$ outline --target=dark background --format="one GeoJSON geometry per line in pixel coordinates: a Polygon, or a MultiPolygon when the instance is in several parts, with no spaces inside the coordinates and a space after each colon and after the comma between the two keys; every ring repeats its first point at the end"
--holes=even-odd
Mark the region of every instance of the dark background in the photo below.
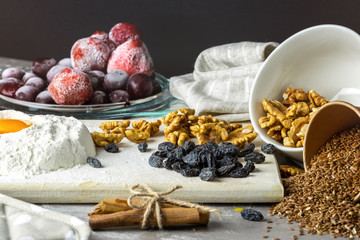
{"type": "Polygon", "coordinates": [[[255,0],[251,1],[209,0],[140,0],[55,0],[1,0],[0,24],[1,28],[0,39],[0,56],[29,60],[33,60],[38,57],[53,57],[58,60],[68,56],[72,45],[76,40],[90,35],[97,30],[108,32],[114,24],[121,22],[131,22],[137,24],[143,32],[143,39],[147,46],[155,63],[156,71],[168,77],[192,72],[195,59],[201,51],[212,46],[241,41],[272,41],[281,42],[293,34],[305,28],[315,25],[329,23],[343,25],[360,33],[360,1],[304,0],[273,0],[263,1],[255,0]]]}

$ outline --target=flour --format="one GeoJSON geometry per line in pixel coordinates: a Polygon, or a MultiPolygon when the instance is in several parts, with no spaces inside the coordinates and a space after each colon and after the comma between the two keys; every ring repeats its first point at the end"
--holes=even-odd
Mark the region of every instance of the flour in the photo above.
{"type": "Polygon", "coordinates": [[[23,113],[11,110],[0,111],[0,118],[15,119],[31,122],[31,126],[20,131],[12,133],[0,134],[0,175],[5,176],[17,176],[27,177],[32,175],[55,171],[62,168],[70,168],[80,164],[85,164],[88,156],[96,157],[96,150],[89,131],[83,123],[76,119],[71,117],[48,115],[38,115],[31,117],[23,113]]]}

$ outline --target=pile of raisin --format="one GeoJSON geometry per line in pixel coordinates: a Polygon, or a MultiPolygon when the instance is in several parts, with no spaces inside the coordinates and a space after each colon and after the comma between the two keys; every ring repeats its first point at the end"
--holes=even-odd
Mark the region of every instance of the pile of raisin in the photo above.
{"type": "Polygon", "coordinates": [[[265,156],[261,153],[254,152],[255,145],[251,143],[242,150],[232,143],[223,143],[220,145],[210,142],[204,145],[195,145],[195,143],[191,141],[187,141],[178,147],[170,142],[163,142],[158,145],[158,150],[151,155],[148,161],[151,167],[164,168],[169,170],[173,170],[187,177],[199,176],[202,181],[210,181],[218,177],[229,177],[240,178],[247,177],[255,168],[255,164],[265,161],[265,156]],[[239,161],[239,157],[244,157],[246,164],[243,166],[239,161]]]}

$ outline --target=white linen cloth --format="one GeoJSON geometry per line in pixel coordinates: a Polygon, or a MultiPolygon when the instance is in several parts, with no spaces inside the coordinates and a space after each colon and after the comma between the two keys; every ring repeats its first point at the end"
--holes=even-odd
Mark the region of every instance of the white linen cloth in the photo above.
{"type": "Polygon", "coordinates": [[[15,240],[88,240],[91,234],[91,230],[87,222],[82,221],[78,218],[68,215],[48,210],[37,205],[32,204],[4,195],[0,193],[0,240],[15,240]]]}
{"type": "Polygon", "coordinates": [[[272,42],[263,43],[255,42],[239,42],[214,47],[207,49],[200,53],[194,65],[194,72],[192,73],[179,76],[170,77],[170,91],[173,96],[182,100],[191,108],[195,109],[197,115],[207,114],[211,114],[225,120],[232,121],[240,121],[249,120],[248,108],[250,91],[256,75],[267,56],[278,46],[278,43],[272,42]]]}

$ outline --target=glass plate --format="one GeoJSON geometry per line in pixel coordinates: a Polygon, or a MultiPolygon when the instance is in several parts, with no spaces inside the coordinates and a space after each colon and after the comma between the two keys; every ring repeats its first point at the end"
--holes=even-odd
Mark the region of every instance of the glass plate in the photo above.
{"type": "Polygon", "coordinates": [[[155,79],[160,85],[163,91],[147,98],[130,101],[130,106],[124,106],[124,103],[114,103],[91,105],[68,105],[46,104],[33,102],[29,102],[7,97],[0,94],[0,104],[1,109],[15,109],[30,114],[50,114],[72,116],[81,119],[108,119],[140,116],[149,117],[155,117],[165,114],[170,111],[162,111],[169,106],[171,95],[169,89],[169,80],[157,72],[155,79]]]}

